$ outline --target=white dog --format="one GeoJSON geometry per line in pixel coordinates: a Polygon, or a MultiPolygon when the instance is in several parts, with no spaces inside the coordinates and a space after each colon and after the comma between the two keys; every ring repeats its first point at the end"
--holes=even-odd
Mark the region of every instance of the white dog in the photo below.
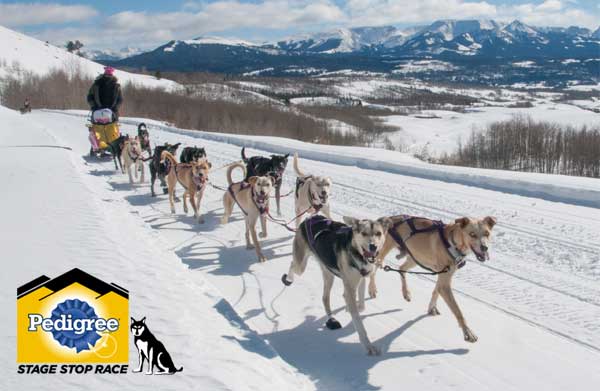
{"type": "Polygon", "coordinates": [[[138,177],[138,170],[141,171],[139,183],[143,183],[145,180],[144,167],[142,155],[142,150],[140,142],[137,136],[134,138],[125,140],[124,145],[121,156],[123,163],[123,168],[128,173],[129,181],[132,185],[134,183],[132,175],[132,170],[131,166],[134,166],[133,170],[136,180],[138,177]]]}
{"type": "Polygon", "coordinates": [[[296,218],[295,220],[296,228],[298,228],[305,213],[315,214],[321,212],[331,220],[329,200],[332,182],[330,178],[322,176],[307,175],[300,170],[298,166],[298,154],[294,153],[293,166],[297,176],[295,195],[295,206],[296,218]]]}

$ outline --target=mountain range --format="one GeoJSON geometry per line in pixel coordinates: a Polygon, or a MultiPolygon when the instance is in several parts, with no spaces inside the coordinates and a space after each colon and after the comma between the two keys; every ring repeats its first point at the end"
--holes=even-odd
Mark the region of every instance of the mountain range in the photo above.
{"type": "Polygon", "coordinates": [[[528,60],[558,62],[566,59],[575,60],[580,63],[588,61],[582,68],[587,69],[585,77],[599,76],[600,60],[600,28],[594,31],[580,27],[533,27],[516,20],[510,23],[503,23],[492,20],[440,20],[426,26],[416,26],[402,29],[393,26],[342,28],[327,32],[304,35],[273,43],[256,44],[244,41],[209,37],[201,37],[196,39],[171,41],[151,51],[113,62],[113,65],[152,70],[185,71],[207,71],[224,73],[273,75],[322,74],[343,71],[390,73],[403,72],[402,68],[408,61],[444,61],[454,66],[442,68],[455,70],[459,67],[501,66],[510,63],[528,60]]]}

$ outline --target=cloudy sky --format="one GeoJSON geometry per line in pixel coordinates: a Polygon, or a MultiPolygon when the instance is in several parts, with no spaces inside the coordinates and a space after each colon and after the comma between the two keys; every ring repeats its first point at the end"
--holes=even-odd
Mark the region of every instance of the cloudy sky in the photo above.
{"type": "Polygon", "coordinates": [[[204,35],[238,38],[256,42],[271,41],[302,33],[327,30],[339,27],[393,25],[401,27],[429,23],[438,19],[456,19],[483,18],[507,21],[518,19],[531,25],[558,26],[576,25],[596,29],[600,23],[600,3],[596,0],[394,0],[217,0],[193,1],[105,0],[101,2],[80,0],[0,2],[0,24],[58,45],[77,38],[90,48],[108,48],[117,49],[128,46],[149,49],[173,39],[187,39],[204,35]]]}

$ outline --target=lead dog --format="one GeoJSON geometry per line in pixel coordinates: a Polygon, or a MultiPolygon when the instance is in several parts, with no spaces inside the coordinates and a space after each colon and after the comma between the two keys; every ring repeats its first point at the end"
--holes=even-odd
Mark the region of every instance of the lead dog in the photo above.
{"type": "Polygon", "coordinates": [[[133,138],[125,139],[121,156],[122,163],[128,175],[130,184],[133,184],[132,170],[131,168],[132,164],[134,167],[133,169],[136,180],[138,177],[138,171],[141,171],[139,183],[143,183],[145,179],[144,164],[143,165],[142,150],[141,145],[138,137],[133,138]]]}
{"type": "Polygon", "coordinates": [[[200,224],[204,222],[203,216],[199,213],[200,205],[209,177],[210,168],[212,167],[211,163],[204,161],[189,163],[178,163],[173,155],[167,151],[163,151],[161,155],[161,164],[168,164],[168,170],[166,178],[168,189],[171,213],[175,213],[174,201],[175,197],[175,188],[178,181],[185,190],[183,196],[183,208],[185,213],[188,213],[187,201],[188,197],[194,211],[194,216],[200,224]],[[196,195],[199,195],[196,202],[196,195]]]}
{"type": "Polygon", "coordinates": [[[391,225],[391,221],[387,218],[382,218],[378,220],[360,220],[349,217],[343,217],[345,224],[330,220],[320,215],[315,215],[302,222],[295,235],[293,243],[292,261],[288,273],[282,276],[282,282],[286,285],[291,285],[294,280],[294,274],[300,276],[305,270],[308,258],[311,254],[318,262],[321,268],[324,282],[323,303],[328,320],[325,325],[331,330],[341,328],[341,324],[333,317],[330,305],[330,295],[335,276],[339,277],[344,285],[344,297],[346,308],[351,314],[353,324],[358,333],[360,341],[366,349],[369,355],[379,355],[381,350],[370,342],[359,314],[364,308],[365,277],[374,271],[376,258],[385,241],[385,234],[391,225]],[[359,293],[357,306],[357,288],[359,293]]]}
{"type": "Polygon", "coordinates": [[[269,158],[260,156],[246,157],[245,152],[245,147],[242,147],[241,156],[246,167],[246,174],[245,178],[246,182],[251,176],[271,176],[274,180],[275,195],[277,208],[277,214],[281,216],[280,202],[282,181],[283,175],[287,165],[289,154],[283,155],[271,155],[269,158]]]}
{"type": "MultiPolygon", "coordinates": [[[[378,257],[378,264],[381,265],[386,255],[395,247],[399,248],[400,252],[398,259],[406,257],[406,261],[398,269],[405,272],[418,265],[433,272],[439,273],[428,308],[428,313],[433,316],[441,314],[437,308],[437,300],[440,294],[458,321],[459,326],[462,330],[465,341],[476,342],[477,338],[467,325],[466,321],[454,297],[451,287],[452,278],[455,272],[465,264],[465,257],[472,252],[481,263],[489,259],[488,250],[492,230],[497,220],[490,216],[480,219],[473,219],[466,217],[456,219],[454,223],[444,224],[440,221],[434,221],[424,218],[403,215],[390,217],[392,225],[385,238],[385,243],[378,257]]],[[[405,273],[400,273],[401,277],[403,298],[407,301],[411,301],[411,295],[407,285],[405,273]]],[[[369,292],[372,297],[376,296],[375,273],[372,274],[369,286],[369,292]]]]}
{"type": "Polygon", "coordinates": [[[293,166],[297,176],[295,195],[295,208],[296,216],[295,220],[296,228],[298,228],[304,214],[307,213],[315,214],[322,211],[324,215],[331,219],[331,215],[329,201],[332,183],[330,178],[322,176],[307,175],[300,170],[298,164],[298,154],[294,153],[293,166]]]}
{"type": "Polygon", "coordinates": [[[247,249],[255,248],[256,254],[260,262],[265,262],[266,258],[263,254],[256,233],[256,222],[260,217],[261,225],[261,230],[260,237],[264,239],[267,235],[266,215],[268,214],[269,203],[269,199],[274,183],[274,178],[265,176],[254,176],[245,181],[234,183],[232,179],[232,171],[236,168],[242,168],[246,177],[245,166],[240,163],[236,163],[229,166],[227,170],[228,189],[223,196],[224,214],[221,220],[221,224],[226,224],[233,211],[233,207],[236,202],[245,216],[246,232],[245,231],[246,245],[247,249]],[[252,239],[252,244],[250,241],[250,236],[252,239]]]}

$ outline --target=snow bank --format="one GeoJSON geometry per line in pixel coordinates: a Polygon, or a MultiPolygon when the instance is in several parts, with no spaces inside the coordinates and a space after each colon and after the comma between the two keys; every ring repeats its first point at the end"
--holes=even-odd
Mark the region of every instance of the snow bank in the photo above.
{"type": "MultiPolygon", "coordinates": [[[[349,166],[354,166],[444,182],[454,183],[491,190],[577,205],[600,208],[600,180],[591,178],[483,169],[429,164],[403,153],[373,148],[317,145],[284,138],[236,135],[181,129],[165,125],[157,121],[143,119],[121,118],[122,123],[135,125],[143,121],[150,126],[167,132],[176,133],[197,138],[250,147],[274,153],[291,153],[298,152],[300,156],[309,159],[349,166]]],[[[85,116],[82,112],[73,111],[69,112],[51,111],[68,115],[85,116]]]]}

